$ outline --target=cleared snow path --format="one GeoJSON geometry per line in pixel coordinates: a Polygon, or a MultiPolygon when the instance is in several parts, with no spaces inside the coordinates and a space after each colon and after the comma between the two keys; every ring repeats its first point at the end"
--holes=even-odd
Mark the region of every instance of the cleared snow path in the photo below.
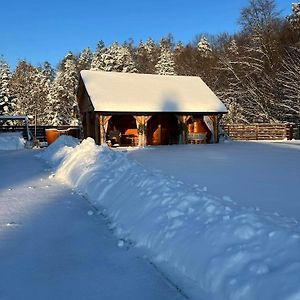
{"type": "Polygon", "coordinates": [[[35,151],[23,150],[21,151],[0,151],[0,293],[0,299],[52,299],[182,299],[182,297],[153,267],[140,257],[139,250],[134,248],[118,247],[118,241],[109,230],[105,219],[90,207],[89,203],[69,188],[49,178],[50,172],[42,161],[34,157],[35,151]]]}

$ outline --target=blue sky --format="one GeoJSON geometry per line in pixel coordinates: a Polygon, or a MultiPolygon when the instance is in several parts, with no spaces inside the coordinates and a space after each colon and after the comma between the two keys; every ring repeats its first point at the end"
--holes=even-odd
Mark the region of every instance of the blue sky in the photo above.
{"type": "MultiPolygon", "coordinates": [[[[149,1],[135,0],[116,0],[112,1],[92,0],[81,1],[77,0],[53,0],[49,1],[35,0],[8,0],[1,3],[0,52],[13,68],[19,59],[25,59],[35,65],[47,60],[55,67],[59,61],[70,50],[76,54],[84,48],[89,47],[94,50],[98,41],[102,38],[108,46],[114,41],[122,43],[129,38],[133,38],[135,42],[146,39],[150,36],[156,40],[169,33],[173,33],[176,41],[180,40],[185,43],[193,40],[197,34],[204,33],[215,34],[223,32],[235,32],[239,30],[237,22],[241,8],[248,5],[248,0],[238,0],[226,1],[216,0],[212,1],[190,0],[153,0],[149,1]]],[[[278,8],[284,16],[290,13],[292,0],[277,0],[278,8]]]]}

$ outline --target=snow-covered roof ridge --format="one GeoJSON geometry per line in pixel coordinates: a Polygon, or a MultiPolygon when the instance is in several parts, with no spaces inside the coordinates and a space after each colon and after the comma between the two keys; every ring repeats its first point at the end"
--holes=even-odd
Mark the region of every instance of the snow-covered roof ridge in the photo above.
{"type": "Polygon", "coordinates": [[[109,72],[86,70],[82,70],[81,75],[82,79],[95,110],[102,112],[171,112],[212,113],[226,113],[227,110],[225,106],[220,100],[202,80],[200,77],[188,76],[161,75],[130,73],[109,72]]]}

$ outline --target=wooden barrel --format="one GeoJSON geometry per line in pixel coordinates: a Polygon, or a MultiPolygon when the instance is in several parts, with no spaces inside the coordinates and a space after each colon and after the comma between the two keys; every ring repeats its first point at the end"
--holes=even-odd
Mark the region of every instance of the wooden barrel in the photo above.
{"type": "Polygon", "coordinates": [[[46,139],[49,146],[52,143],[60,136],[60,132],[56,129],[47,129],[45,130],[46,134],[46,139]]]}
{"type": "Polygon", "coordinates": [[[197,133],[207,133],[208,129],[204,122],[205,121],[199,120],[198,120],[194,122],[194,131],[192,132],[197,133]]]}
{"type": "Polygon", "coordinates": [[[193,132],[196,133],[200,133],[201,131],[201,124],[199,120],[198,120],[194,122],[193,125],[193,132]]]}

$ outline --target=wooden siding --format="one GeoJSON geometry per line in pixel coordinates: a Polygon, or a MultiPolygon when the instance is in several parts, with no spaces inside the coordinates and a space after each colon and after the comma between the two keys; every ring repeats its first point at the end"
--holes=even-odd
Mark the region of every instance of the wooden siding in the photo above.
{"type": "Polygon", "coordinates": [[[234,140],[282,140],[286,139],[291,140],[293,137],[293,124],[273,124],[261,123],[259,124],[227,124],[222,126],[227,135],[234,140]]]}

